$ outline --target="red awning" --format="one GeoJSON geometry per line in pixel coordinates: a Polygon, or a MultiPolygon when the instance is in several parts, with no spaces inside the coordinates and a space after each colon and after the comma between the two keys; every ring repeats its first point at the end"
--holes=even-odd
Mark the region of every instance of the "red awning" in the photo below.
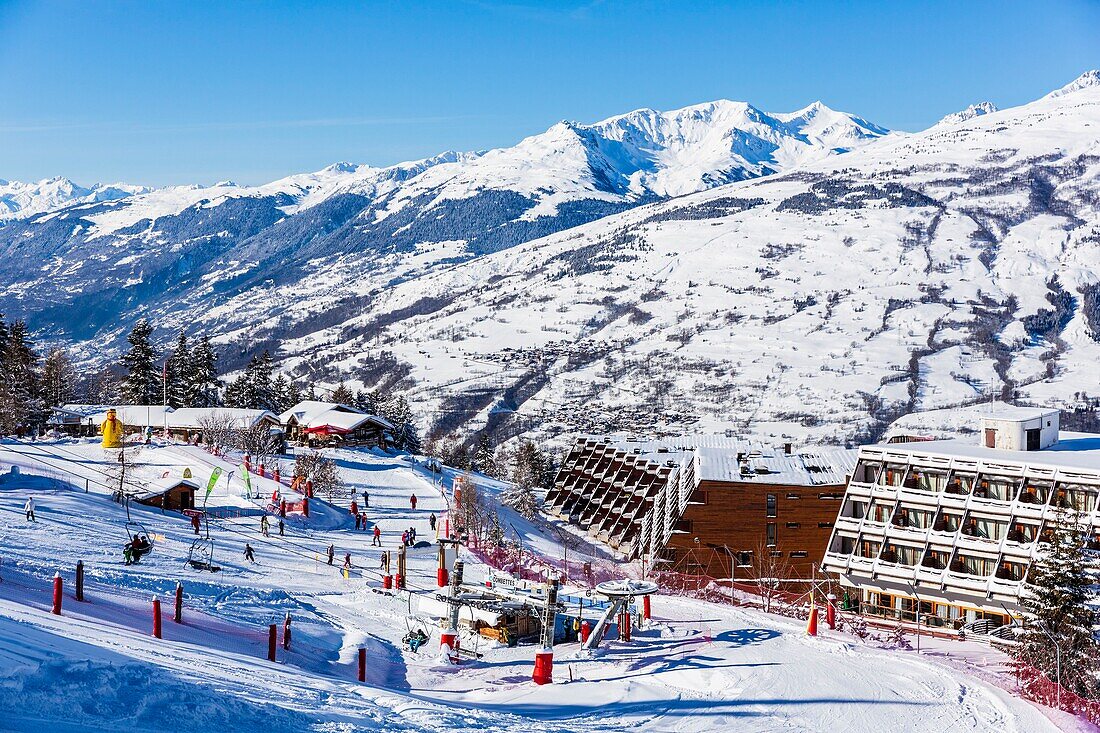
{"type": "Polygon", "coordinates": [[[327,424],[325,425],[307,428],[303,431],[307,434],[328,435],[345,435],[351,432],[350,430],[327,424]]]}

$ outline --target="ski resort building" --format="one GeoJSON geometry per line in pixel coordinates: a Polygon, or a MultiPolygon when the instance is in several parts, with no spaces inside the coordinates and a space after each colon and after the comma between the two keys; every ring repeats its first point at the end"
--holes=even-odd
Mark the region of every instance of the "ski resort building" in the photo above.
{"type": "Polygon", "coordinates": [[[286,430],[288,439],[298,444],[314,446],[321,445],[363,445],[385,448],[392,444],[393,425],[385,419],[344,404],[315,401],[302,401],[279,416],[286,430]]]}
{"type": "Polygon", "coordinates": [[[838,575],[851,604],[858,604],[863,613],[951,628],[987,618],[995,625],[1007,624],[1020,610],[1021,588],[1041,544],[1060,524],[1079,520],[1100,548],[1100,514],[1097,509],[1100,492],[1100,435],[1059,432],[1059,411],[999,405],[992,414],[982,417],[969,437],[862,446],[825,556],[823,569],[838,575]]]}
{"type": "Polygon", "coordinates": [[[765,552],[773,566],[783,566],[791,577],[808,578],[825,551],[847,479],[855,464],[855,450],[820,448],[793,451],[790,444],[775,449],[758,443],[712,435],[649,441],[588,437],[578,438],[561,466],[545,503],[548,510],[631,558],[646,558],[655,569],[724,578],[751,579],[765,552]]]}
{"type": "Polygon", "coordinates": [[[186,441],[201,439],[205,427],[211,421],[226,422],[228,428],[234,430],[249,429],[261,424],[276,432],[282,432],[280,420],[276,414],[267,410],[217,407],[207,408],[175,408],[162,406],[66,404],[60,407],[54,407],[46,426],[69,434],[94,436],[105,419],[109,409],[114,409],[127,434],[140,433],[148,426],[160,434],[166,428],[172,437],[186,441]]]}

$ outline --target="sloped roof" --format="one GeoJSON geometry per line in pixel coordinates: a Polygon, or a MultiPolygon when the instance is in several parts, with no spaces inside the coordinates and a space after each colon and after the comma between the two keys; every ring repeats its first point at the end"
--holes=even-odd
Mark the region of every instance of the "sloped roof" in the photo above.
{"type": "Polygon", "coordinates": [[[165,478],[158,479],[149,483],[143,490],[133,492],[132,496],[138,500],[146,499],[162,495],[180,486],[185,486],[196,491],[200,490],[200,485],[195,481],[191,479],[170,476],[165,478]]]}
{"type": "Polygon", "coordinates": [[[208,408],[174,408],[154,405],[150,406],[120,405],[112,406],[100,405],[68,404],[58,408],[54,408],[55,412],[78,417],[85,423],[89,417],[96,426],[105,420],[109,409],[115,409],[117,418],[127,425],[134,426],[150,425],[155,428],[164,426],[166,415],[169,428],[198,428],[204,419],[214,416],[225,417],[231,420],[234,428],[244,428],[251,427],[265,418],[279,423],[279,417],[269,410],[218,407],[208,408]]]}
{"type": "Polygon", "coordinates": [[[389,421],[345,404],[306,400],[299,403],[280,415],[280,422],[285,424],[292,418],[302,427],[315,428],[327,425],[345,430],[353,430],[366,422],[372,422],[386,429],[394,429],[389,421]]]}

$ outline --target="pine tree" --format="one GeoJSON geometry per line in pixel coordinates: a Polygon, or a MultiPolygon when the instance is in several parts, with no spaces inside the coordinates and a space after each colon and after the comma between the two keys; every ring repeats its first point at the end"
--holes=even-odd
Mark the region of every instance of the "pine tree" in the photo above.
{"type": "Polygon", "coordinates": [[[2,329],[4,340],[0,347],[0,432],[16,432],[36,420],[45,418],[45,402],[41,399],[38,375],[36,371],[38,358],[29,339],[25,323],[17,321],[2,329]]]}
{"type": "Polygon", "coordinates": [[[191,407],[215,407],[219,405],[219,393],[221,386],[217,371],[217,355],[210,342],[209,337],[203,336],[190,352],[190,361],[186,371],[184,404],[191,407]]]}
{"type": "Polygon", "coordinates": [[[496,465],[495,456],[487,433],[483,432],[479,435],[472,459],[472,469],[489,477],[497,478],[498,468],[496,465]]]}
{"type": "Polygon", "coordinates": [[[171,356],[166,360],[167,394],[167,403],[173,407],[190,407],[189,398],[189,373],[191,369],[192,359],[186,334],[182,329],[178,334],[171,356]]]}
{"type": "Polygon", "coordinates": [[[128,372],[123,381],[121,389],[123,399],[127,404],[138,405],[158,404],[161,378],[161,370],[157,368],[155,351],[151,342],[153,327],[146,319],[142,319],[134,327],[127,339],[131,348],[121,359],[128,372]]]}
{"type": "Polygon", "coordinates": [[[42,380],[43,396],[48,406],[60,406],[74,401],[77,390],[77,373],[67,353],[62,348],[54,348],[49,353],[44,362],[42,373],[42,380]]]}
{"type": "Polygon", "coordinates": [[[532,442],[524,440],[516,450],[511,479],[515,487],[503,495],[504,502],[526,518],[532,518],[538,513],[539,499],[536,490],[542,487],[544,481],[546,458],[542,451],[532,442]]]}
{"type": "Polygon", "coordinates": [[[272,385],[273,398],[275,403],[273,411],[280,414],[293,406],[296,402],[292,400],[291,392],[293,388],[293,383],[284,375],[280,373],[274,379],[272,385]]]}
{"type": "Polygon", "coordinates": [[[270,355],[266,350],[261,356],[253,356],[243,374],[228,386],[225,393],[225,402],[227,406],[238,408],[274,410],[278,406],[272,376],[273,367],[270,355]]]}
{"type": "Polygon", "coordinates": [[[408,401],[403,395],[394,395],[383,405],[382,416],[393,425],[394,448],[412,453],[420,453],[422,449],[419,436],[408,401]]]}
{"type": "Polygon", "coordinates": [[[315,386],[311,383],[306,393],[305,399],[309,401],[317,401],[318,397],[315,386]]]}
{"type": "Polygon", "coordinates": [[[1096,697],[1100,692],[1098,677],[1100,651],[1092,629],[1098,620],[1097,614],[1088,604],[1092,596],[1091,587],[1096,578],[1096,558],[1084,546],[1084,533],[1067,511],[1063,510],[1054,521],[1059,528],[1028,572],[1022,602],[1025,612],[1025,630],[1016,649],[1019,659],[1035,668],[1048,679],[1054,681],[1060,676],[1063,687],[1085,697],[1096,697]]]}
{"type": "Polygon", "coordinates": [[[355,402],[355,395],[342,379],[336,389],[331,392],[330,401],[338,404],[351,405],[355,402]]]}

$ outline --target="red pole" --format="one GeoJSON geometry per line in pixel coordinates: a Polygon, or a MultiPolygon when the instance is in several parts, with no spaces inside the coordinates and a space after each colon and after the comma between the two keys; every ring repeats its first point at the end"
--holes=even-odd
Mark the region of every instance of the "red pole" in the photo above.
{"type": "Polygon", "coordinates": [[[366,664],[366,648],[358,648],[358,682],[365,682],[366,664]]]}
{"type": "Polygon", "coordinates": [[[307,495],[302,502],[302,510],[303,514],[307,519],[309,516],[309,496],[307,495]]]}
{"type": "Polygon", "coordinates": [[[280,483],[280,470],[277,464],[273,473],[273,478],[276,483],[280,483]]]}
{"type": "Polygon", "coordinates": [[[84,565],[82,560],[79,560],[76,566],[75,598],[78,602],[84,602],[84,565]]]}
{"type": "Polygon", "coordinates": [[[250,472],[251,466],[251,457],[248,453],[244,457],[244,462],[245,470],[250,472]]]}
{"type": "Polygon", "coordinates": [[[643,617],[646,621],[651,619],[651,599],[649,595],[645,595],[643,598],[643,617]]]}
{"type": "Polygon", "coordinates": [[[63,588],[63,581],[58,571],[55,575],[53,582],[53,598],[52,613],[55,615],[61,615],[63,588]]]}
{"type": "Polygon", "coordinates": [[[283,629],[283,646],[284,650],[289,650],[291,642],[291,617],[289,612],[287,612],[285,617],[283,629]]]}
{"type": "Polygon", "coordinates": [[[816,607],[811,608],[807,626],[807,634],[810,636],[816,636],[818,629],[818,611],[816,607]]]}
{"type": "Polygon", "coordinates": [[[268,660],[272,662],[276,662],[277,630],[277,624],[269,624],[268,643],[268,660]]]}
{"type": "Polygon", "coordinates": [[[836,629],[836,605],[831,601],[829,601],[826,610],[826,622],[830,629],[836,629]]]}
{"type": "Polygon", "coordinates": [[[265,476],[265,467],[263,463],[260,463],[258,467],[258,471],[259,477],[264,478],[265,476]]]}
{"type": "Polygon", "coordinates": [[[174,623],[182,623],[183,591],[182,582],[178,582],[175,590],[174,609],[174,623]]]}
{"type": "Polygon", "coordinates": [[[153,636],[158,639],[162,638],[161,605],[161,603],[158,597],[154,596],[152,604],[153,616],[153,636]]]}
{"type": "Polygon", "coordinates": [[[584,620],[581,624],[580,631],[580,635],[582,644],[587,642],[591,634],[592,628],[591,624],[588,620],[584,620]]]}

